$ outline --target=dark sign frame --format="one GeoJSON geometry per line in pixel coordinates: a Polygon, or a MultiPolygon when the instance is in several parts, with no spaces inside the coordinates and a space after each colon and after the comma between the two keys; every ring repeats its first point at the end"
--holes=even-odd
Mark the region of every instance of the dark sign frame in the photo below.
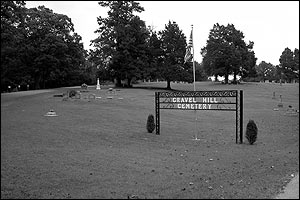
{"type": "MultiPolygon", "coordinates": [[[[155,126],[157,135],[160,135],[160,109],[169,109],[190,110],[207,110],[230,111],[236,111],[236,143],[238,143],[238,135],[241,143],[243,143],[243,90],[237,91],[239,90],[223,90],[221,91],[187,91],[165,92],[155,92],[155,110],[156,122],[155,126]],[[201,104],[215,104],[216,108],[206,108],[206,106],[200,109],[194,108],[189,107],[189,109],[185,109],[179,108],[175,106],[179,102],[173,102],[171,98],[196,98],[205,97],[211,98],[215,97],[222,98],[234,98],[235,102],[228,101],[205,103],[207,102],[201,102],[201,104]]],[[[193,102],[187,101],[183,104],[193,104],[193,102]]]]}

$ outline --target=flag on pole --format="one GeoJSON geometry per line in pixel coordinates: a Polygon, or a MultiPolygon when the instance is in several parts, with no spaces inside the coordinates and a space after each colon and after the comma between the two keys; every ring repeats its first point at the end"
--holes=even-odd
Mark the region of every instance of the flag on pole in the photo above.
{"type": "Polygon", "coordinates": [[[193,55],[192,56],[191,48],[193,48],[193,41],[192,32],[191,30],[190,38],[188,44],[186,48],[186,53],[184,59],[184,63],[192,61],[193,55]]]}

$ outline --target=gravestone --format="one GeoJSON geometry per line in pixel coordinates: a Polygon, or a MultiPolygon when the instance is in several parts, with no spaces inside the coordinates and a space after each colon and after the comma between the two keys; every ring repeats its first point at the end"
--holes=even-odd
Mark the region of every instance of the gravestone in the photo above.
{"type": "Polygon", "coordinates": [[[278,107],[281,107],[282,109],[283,105],[282,100],[282,95],[280,95],[280,102],[278,103],[278,107]]]}
{"type": "Polygon", "coordinates": [[[291,105],[289,105],[287,110],[285,114],[283,115],[292,116],[296,116],[298,114],[296,110],[294,108],[293,109],[291,105]]]}
{"type": "Polygon", "coordinates": [[[108,94],[112,94],[116,95],[116,90],[112,88],[110,88],[105,92],[108,94]]]}
{"type": "Polygon", "coordinates": [[[46,116],[50,117],[54,116],[58,116],[54,110],[53,109],[49,109],[51,110],[45,114],[47,115],[43,115],[46,116]]]}
{"type": "Polygon", "coordinates": [[[97,85],[96,89],[99,90],[101,89],[100,86],[99,78],[97,78],[97,85]]]}

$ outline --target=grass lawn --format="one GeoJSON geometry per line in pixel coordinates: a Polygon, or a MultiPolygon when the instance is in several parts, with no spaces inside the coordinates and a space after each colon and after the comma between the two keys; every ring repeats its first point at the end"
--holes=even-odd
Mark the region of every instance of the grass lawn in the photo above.
{"type": "MultiPolygon", "coordinates": [[[[160,111],[161,136],[146,132],[146,122],[149,114],[155,115],[154,102],[154,91],[164,91],[166,82],[139,83],[130,89],[117,89],[115,94],[108,93],[109,86],[102,86],[101,91],[89,86],[88,92],[82,93],[82,99],[64,99],[53,95],[64,93],[71,88],[60,88],[32,93],[28,92],[21,92],[1,94],[1,198],[130,198],[244,198],[274,198],[299,170],[299,113],[294,116],[285,115],[289,104],[299,111],[299,84],[246,83],[238,85],[225,85],[209,82],[199,82],[196,86],[197,90],[232,90],[236,89],[244,91],[244,134],[248,120],[253,119],[258,126],[258,137],[254,145],[250,145],[244,136],[244,144],[235,144],[235,112],[207,111],[197,111],[197,129],[198,141],[193,140],[195,133],[195,111],[165,110],[160,111]],[[58,117],[49,117],[43,116],[52,108],[58,117]],[[278,108],[279,95],[282,95],[283,108],[278,108]],[[102,98],[90,99],[86,98],[90,93],[102,98]],[[108,96],[114,97],[108,100],[108,96]]],[[[193,90],[193,84],[171,83],[173,90],[193,90]]]]}

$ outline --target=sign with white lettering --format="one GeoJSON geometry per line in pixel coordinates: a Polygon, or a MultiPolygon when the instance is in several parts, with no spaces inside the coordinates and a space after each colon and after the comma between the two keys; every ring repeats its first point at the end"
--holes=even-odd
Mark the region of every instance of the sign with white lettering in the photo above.
{"type": "Polygon", "coordinates": [[[155,95],[156,124],[156,134],[160,134],[160,117],[159,113],[160,109],[167,109],[190,110],[207,110],[230,111],[236,111],[236,141],[237,143],[238,131],[238,127],[240,124],[240,141],[242,144],[242,124],[243,116],[242,118],[243,106],[243,91],[241,90],[239,95],[238,90],[224,90],[222,91],[192,91],[170,92],[156,92],[155,95]],[[239,125],[238,120],[240,123],[239,125]]]}

